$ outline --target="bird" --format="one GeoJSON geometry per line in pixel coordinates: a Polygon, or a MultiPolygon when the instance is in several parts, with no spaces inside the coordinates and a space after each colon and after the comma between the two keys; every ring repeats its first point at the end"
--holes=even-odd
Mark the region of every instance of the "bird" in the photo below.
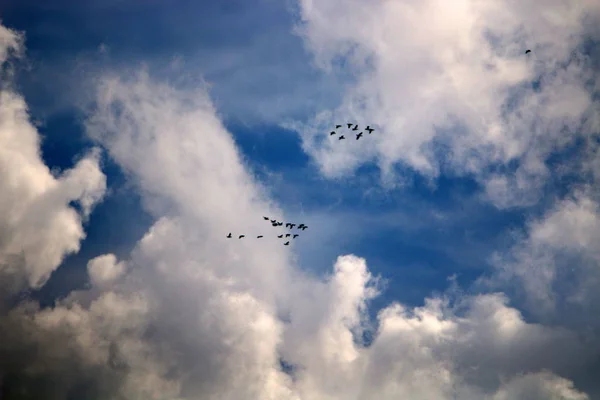
{"type": "Polygon", "coordinates": [[[290,224],[290,229],[294,229],[292,228],[297,224],[290,223],[289,226],[290,224]]]}
{"type": "Polygon", "coordinates": [[[367,130],[369,133],[370,134],[375,130],[369,127],[371,126],[368,126],[364,129],[367,130]]]}
{"type": "Polygon", "coordinates": [[[342,125],[336,125],[335,128],[338,129],[342,127],[342,125]]]}
{"type": "Polygon", "coordinates": [[[239,238],[240,239],[246,236],[244,235],[240,235],[239,238]]]}
{"type": "Polygon", "coordinates": [[[292,238],[294,239],[300,235],[298,234],[294,234],[292,238]]]}
{"type": "Polygon", "coordinates": [[[261,235],[257,236],[257,238],[262,238],[263,236],[264,235],[261,235]]]}
{"type": "Polygon", "coordinates": [[[525,54],[527,54],[531,52],[531,50],[527,49],[529,50],[526,50],[525,54]]]}
{"type": "Polygon", "coordinates": [[[288,241],[283,244],[287,246],[288,244],[289,246],[289,241],[288,241]]]}
{"type": "Polygon", "coordinates": [[[283,237],[283,234],[281,235],[276,236],[279,238],[281,238],[283,237]]]}
{"type": "Polygon", "coordinates": [[[285,224],[286,228],[290,226],[292,224],[289,223],[287,223],[285,224]]]}
{"type": "Polygon", "coordinates": [[[304,226],[306,225],[302,223],[302,225],[301,223],[298,227],[298,229],[300,229],[304,226]]]}
{"type": "Polygon", "coordinates": [[[275,223],[272,223],[272,224],[273,227],[277,227],[279,225],[275,223]]]}
{"type": "Polygon", "coordinates": [[[358,125],[355,125],[353,129],[351,130],[355,131],[358,130],[358,125]]]}
{"type": "Polygon", "coordinates": [[[357,133],[356,140],[359,140],[360,136],[361,138],[363,134],[363,132],[362,132],[358,134],[357,133]]]}
{"type": "Polygon", "coordinates": [[[292,235],[290,234],[285,234],[285,237],[289,237],[292,235]]]}
{"type": "Polygon", "coordinates": [[[263,216],[264,221],[265,220],[269,220],[269,217],[263,216]]]}
{"type": "Polygon", "coordinates": [[[308,228],[307,226],[304,226],[300,229],[304,230],[308,228]]]}
{"type": "Polygon", "coordinates": [[[353,124],[352,123],[348,123],[347,126],[349,130],[351,128],[353,124]]]}
{"type": "Polygon", "coordinates": [[[344,135],[342,135],[337,139],[340,140],[345,139],[344,135]]]}
{"type": "Polygon", "coordinates": [[[272,224],[273,223],[276,223],[278,221],[274,220],[270,220],[272,224]]]}
{"type": "Polygon", "coordinates": [[[283,222],[278,222],[277,224],[278,226],[282,226],[283,224],[283,222]]]}
{"type": "Polygon", "coordinates": [[[330,136],[334,135],[337,133],[335,131],[331,131],[330,134],[330,136]]]}
{"type": "Polygon", "coordinates": [[[230,232],[227,236],[227,238],[232,238],[232,234],[230,232]]]}

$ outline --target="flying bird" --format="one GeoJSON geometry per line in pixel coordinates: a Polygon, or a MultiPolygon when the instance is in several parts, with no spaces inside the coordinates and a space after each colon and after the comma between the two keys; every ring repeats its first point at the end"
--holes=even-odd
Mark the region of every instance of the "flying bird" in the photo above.
{"type": "Polygon", "coordinates": [[[527,49],[529,50],[526,50],[525,54],[527,54],[531,52],[531,50],[527,49]]]}
{"type": "Polygon", "coordinates": [[[368,126],[364,129],[367,130],[369,133],[370,134],[375,130],[369,127],[371,126],[368,126]]]}
{"type": "Polygon", "coordinates": [[[359,140],[360,136],[361,138],[363,134],[363,132],[362,132],[358,134],[357,133],[356,140],[359,140]]]}
{"type": "Polygon", "coordinates": [[[306,225],[302,223],[302,225],[301,223],[298,227],[298,229],[300,229],[304,226],[306,225]]]}
{"type": "Polygon", "coordinates": [[[263,236],[264,235],[261,235],[257,236],[257,238],[262,238],[263,236]]]}
{"type": "Polygon", "coordinates": [[[269,217],[267,217],[263,216],[264,221],[265,220],[269,220],[269,217]]]}
{"type": "Polygon", "coordinates": [[[290,229],[293,229],[294,226],[296,226],[296,224],[290,223],[289,226],[290,224],[290,229]]]}
{"type": "Polygon", "coordinates": [[[287,223],[285,224],[286,228],[290,226],[291,224],[292,223],[287,223]]]}
{"type": "Polygon", "coordinates": [[[274,220],[270,220],[272,224],[273,223],[276,223],[278,221],[274,220]]]}
{"type": "Polygon", "coordinates": [[[239,238],[240,239],[246,236],[244,235],[240,235],[239,238]]]}
{"type": "Polygon", "coordinates": [[[351,130],[355,131],[358,130],[358,125],[355,125],[353,129],[351,130]]]}
{"type": "Polygon", "coordinates": [[[292,238],[294,239],[300,235],[298,234],[294,234],[292,238]]]}
{"type": "Polygon", "coordinates": [[[349,130],[351,128],[353,124],[352,123],[348,123],[347,126],[349,130]]]}
{"type": "Polygon", "coordinates": [[[288,241],[283,244],[287,246],[288,244],[289,246],[289,241],[288,241]]]}
{"type": "Polygon", "coordinates": [[[278,222],[277,224],[278,226],[282,226],[283,224],[283,222],[278,222]]]}
{"type": "Polygon", "coordinates": [[[342,127],[342,125],[336,125],[335,128],[338,129],[342,127]]]}
{"type": "Polygon", "coordinates": [[[301,228],[303,230],[304,230],[308,228],[306,225],[301,228]]]}
{"type": "Polygon", "coordinates": [[[227,238],[232,238],[232,234],[230,232],[227,236],[227,238]]]}
{"type": "Polygon", "coordinates": [[[289,237],[292,235],[290,234],[285,234],[285,237],[289,237]]]}
{"type": "Polygon", "coordinates": [[[277,237],[279,238],[283,238],[283,233],[282,235],[278,235],[277,237]]]}
{"type": "Polygon", "coordinates": [[[344,135],[342,135],[337,139],[340,140],[345,139],[344,135]]]}
{"type": "Polygon", "coordinates": [[[334,135],[337,133],[335,131],[331,131],[330,134],[330,136],[334,135]]]}

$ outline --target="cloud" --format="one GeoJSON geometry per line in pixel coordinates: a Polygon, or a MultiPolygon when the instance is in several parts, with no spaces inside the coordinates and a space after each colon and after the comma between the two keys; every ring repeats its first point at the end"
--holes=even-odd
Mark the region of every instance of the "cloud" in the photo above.
{"type": "Polygon", "coordinates": [[[88,266],[88,274],[92,283],[98,286],[111,283],[125,273],[125,266],[123,262],[117,262],[116,257],[112,254],[107,254],[105,255],[99,256],[89,261],[88,266]]]}
{"type": "MultiPolygon", "coordinates": [[[[370,273],[366,260],[352,255],[338,257],[330,277],[311,277],[296,267],[292,251],[275,239],[252,240],[252,235],[273,231],[260,217],[285,218],[247,169],[229,133],[224,128],[204,88],[174,88],[143,71],[127,76],[112,73],[98,78],[97,98],[85,127],[89,135],[118,163],[137,187],[155,221],[128,258],[120,260],[108,253],[88,262],[91,287],[75,291],[52,307],[41,309],[32,301],[25,301],[0,314],[0,392],[5,399],[27,396],[32,398],[213,399],[389,399],[403,397],[414,399],[481,399],[566,397],[580,400],[588,397],[572,386],[577,368],[590,364],[593,353],[574,331],[526,322],[503,294],[429,298],[417,309],[393,303],[379,312],[376,328],[366,318],[369,301],[378,295],[378,279],[370,273]],[[365,347],[360,334],[374,329],[374,341],[365,347]],[[246,240],[224,238],[229,231],[248,234],[246,240]]],[[[20,192],[0,191],[0,202],[6,210],[20,209],[28,195],[36,201],[35,217],[17,219],[0,233],[22,230],[38,233],[39,240],[25,248],[28,260],[48,260],[36,269],[55,269],[46,246],[57,252],[77,251],[75,245],[83,237],[80,215],[66,211],[70,200],[81,199],[84,213],[100,198],[101,174],[97,167],[97,151],[58,179],[48,174],[36,151],[38,136],[23,113],[20,124],[7,125],[2,131],[8,145],[19,144],[14,133],[24,125],[22,137],[30,142],[7,153],[13,157],[29,156],[29,178],[18,180],[20,192]],[[63,220],[78,233],[65,236],[63,220]],[[30,221],[41,221],[36,230],[28,230],[30,221]]],[[[12,271],[28,271],[26,266],[7,258],[4,262],[12,271]]],[[[17,243],[27,243],[25,235],[17,243]]]]}
{"type": "MultiPolygon", "coordinates": [[[[10,89],[9,80],[0,92],[0,172],[2,176],[0,188],[0,273],[7,279],[14,280],[15,285],[10,284],[5,288],[9,293],[27,287],[40,288],[67,254],[78,251],[80,242],[85,236],[81,221],[87,217],[93,207],[103,196],[106,184],[104,176],[99,168],[99,152],[95,148],[81,159],[74,168],[64,171],[58,176],[54,176],[40,157],[40,139],[35,127],[30,123],[24,98],[10,89]],[[69,205],[71,201],[79,204],[81,213],[69,205]]],[[[22,52],[20,37],[14,32],[1,26],[0,33],[0,63],[5,64],[9,52],[22,52]]]]}
{"type": "Polygon", "coordinates": [[[395,166],[409,167],[428,177],[437,177],[442,171],[475,177],[483,186],[487,197],[499,207],[535,204],[550,174],[545,162],[551,154],[574,142],[575,137],[588,136],[596,130],[590,122],[598,119],[598,104],[589,85],[595,80],[594,65],[581,51],[581,45],[595,30],[600,13],[597,2],[587,1],[555,0],[541,6],[533,1],[514,2],[496,1],[481,2],[466,0],[451,3],[435,0],[420,2],[378,0],[373,2],[329,0],[322,1],[300,0],[298,31],[319,67],[333,75],[351,71],[356,77],[356,84],[346,91],[343,102],[336,109],[324,111],[309,122],[286,124],[301,132],[304,149],[316,160],[324,175],[331,177],[349,173],[364,163],[376,161],[382,170],[384,182],[391,183],[398,179],[395,166]],[[378,129],[358,146],[323,140],[332,124],[347,121],[374,126],[378,129]],[[532,49],[532,53],[525,55],[525,49],[532,49]]]}
{"type": "Polygon", "coordinates": [[[600,213],[597,195],[592,189],[588,188],[576,192],[557,203],[543,215],[530,221],[526,229],[517,236],[513,247],[506,252],[497,252],[492,260],[496,269],[494,276],[484,281],[496,287],[509,285],[514,287],[527,306],[529,311],[543,320],[557,324],[597,328],[594,316],[600,303],[596,288],[600,280],[600,213]]]}
{"type": "Polygon", "coordinates": [[[546,371],[541,373],[533,374],[517,378],[510,382],[494,396],[494,400],[505,400],[517,398],[540,399],[538,400],[558,398],[572,400],[584,400],[588,398],[585,394],[579,392],[572,387],[572,383],[564,379],[554,376],[546,371]]]}

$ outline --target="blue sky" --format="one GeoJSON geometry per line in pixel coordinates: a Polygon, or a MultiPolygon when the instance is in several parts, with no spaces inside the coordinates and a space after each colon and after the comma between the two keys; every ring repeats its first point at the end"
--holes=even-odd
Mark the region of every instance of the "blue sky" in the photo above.
{"type": "MultiPolygon", "coordinates": [[[[83,214],[86,200],[94,204],[90,216],[80,221],[86,237],[52,241],[63,234],[49,223],[30,231],[23,216],[23,232],[49,231],[45,237],[13,245],[25,255],[20,289],[43,308],[23,317],[38,321],[61,321],[92,350],[82,350],[82,361],[93,354],[114,354],[96,343],[142,343],[116,350],[133,372],[117,379],[111,368],[96,382],[79,385],[83,375],[63,379],[58,365],[40,373],[59,379],[53,387],[57,399],[105,386],[127,398],[203,398],[272,398],[431,398],[542,399],[554,395],[570,399],[597,398],[600,387],[583,371],[598,368],[600,325],[592,320],[600,304],[593,285],[599,283],[600,193],[597,188],[599,143],[597,21],[600,9],[591,2],[579,8],[570,0],[557,0],[543,7],[531,0],[522,4],[427,1],[420,4],[330,0],[315,1],[119,1],[87,2],[10,0],[0,3],[0,25],[25,35],[23,58],[10,60],[16,74],[2,76],[7,91],[22,95],[41,140],[41,160],[55,175],[46,178],[66,193],[39,202],[48,221],[59,221],[71,207],[83,214]],[[262,215],[275,215],[310,226],[290,248],[226,242],[228,231],[273,235],[274,229],[262,223],[262,215]],[[377,128],[361,141],[329,142],[332,125],[350,120],[377,128]],[[370,318],[379,338],[365,346],[348,343],[346,334],[360,328],[362,318],[370,318]],[[238,382],[255,382],[257,374],[272,374],[272,386],[244,388],[229,383],[240,365],[250,365],[238,382]],[[278,369],[279,361],[305,372],[294,380],[278,369]],[[37,287],[32,280],[41,269],[52,274],[37,287]],[[150,382],[138,393],[134,383],[140,376],[150,382]],[[65,256],[55,265],[48,261],[53,250],[65,256]],[[381,295],[369,291],[379,275],[381,295]],[[135,368],[144,357],[152,358],[148,368],[135,368]],[[82,178],[69,180],[67,171],[80,171],[82,178]]],[[[3,240],[0,234],[0,265],[18,253],[3,240]]],[[[31,376],[0,364],[0,390],[3,376],[31,376]]],[[[18,345],[45,347],[42,338],[18,345]]],[[[13,357],[7,344],[0,356],[13,357]]],[[[31,363],[44,363],[45,352],[31,363]]]]}

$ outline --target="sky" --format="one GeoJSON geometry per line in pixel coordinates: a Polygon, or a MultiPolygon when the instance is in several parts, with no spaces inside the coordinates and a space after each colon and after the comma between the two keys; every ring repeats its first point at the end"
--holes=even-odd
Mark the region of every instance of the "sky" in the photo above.
{"type": "Polygon", "coordinates": [[[0,7],[0,399],[266,399],[303,400],[438,399],[491,400],[600,399],[600,297],[595,289],[600,283],[600,3],[590,0],[509,1],[309,0],[147,1],[131,0],[90,2],[5,0],[0,7]],[[290,229],[272,227],[263,217],[309,226],[286,246],[276,236],[290,229]],[[376,129],[356,141],[346,122],[376,129]],[[347,140],[329,135],[338,123],[347,140]]]}

